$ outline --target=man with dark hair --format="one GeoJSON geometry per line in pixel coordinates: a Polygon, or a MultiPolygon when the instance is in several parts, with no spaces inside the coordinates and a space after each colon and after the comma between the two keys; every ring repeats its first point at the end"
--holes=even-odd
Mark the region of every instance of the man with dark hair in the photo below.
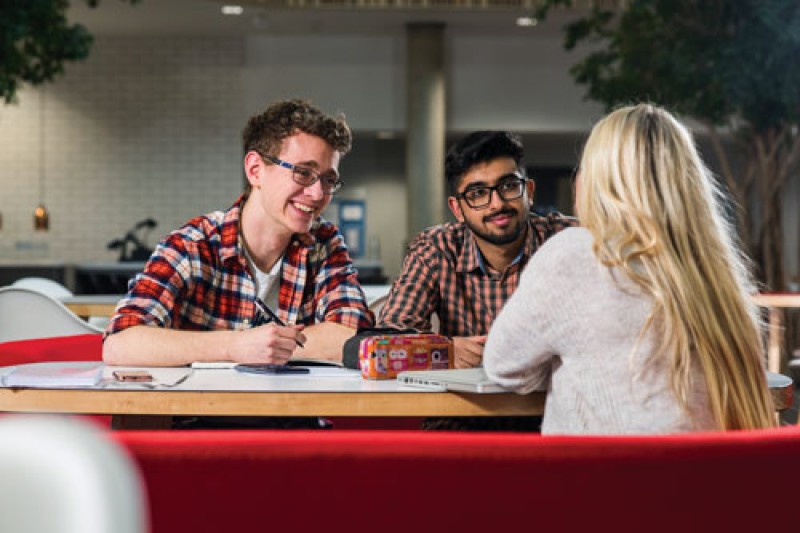
{"type": "Polygon", "coordinates": [[[243,132],[244,169],[248,184],[245,192],[229,209],[197,217],[162,239],[142,272],[130,284],[128,293],[119,303],[105,334],[103,357],[108,364],[181,366],[196,361],[231,361],[243,363],[284,363],[293,356],[341,360],[342,344],[360,327],[371,326],[373,321],[340,231],[319,216],[342,184],[338,174],[339,161],[351,148],[351,133],[342,116],[328,116],[304,100],[274,102],[265,112],[251,118],[243,132]]]}
{"type": "Polygon", "coordinates": [[[521,139],[512,133],[497,131],[478,131],[467,136],[449,150],[446,157],[445,172],[450,194],[448,204],[458,222],[441,224],[424,230],[409,244],[402,271],[392,287],[391,292],[378,320],[380,326],[431,331],[433,314],[439,319],[439,332],[453,338],[456,368],[477,367],[482,363],[483,345],[492,322],[518,285],[520,273],[533,253],[550,237],[562,229],[577,224],[575,219],[554,212],[544,217],[531,212],[535,184],[526,176],[521,139]]]}

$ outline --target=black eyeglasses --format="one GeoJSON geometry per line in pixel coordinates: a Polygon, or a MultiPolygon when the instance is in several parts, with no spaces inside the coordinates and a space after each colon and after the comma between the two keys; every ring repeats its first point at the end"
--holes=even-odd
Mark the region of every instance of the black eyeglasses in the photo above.
{"type": "Polygon", "coordinates": [[[292,171],[292,178],[296,183],[305,187],[311,186],[318,181],[321,182],[323,193],[327,195],[333,195],[342,187],[343,183],[334,171],[323,173],[318,172],[308,167],[293,164],[272,156],[264,156],[264,158],[272,163],[288,169],[292,171]]]}
{"type": "Polygon", "coordinates": [[[479,185],[468,188],[463,192],[456,195],[456,198],[464,199],[469,207],[476,209],[480,209],[489,205],[491,201],[492,192],[496,191],[500,198],[505,201],[517,199],[523,195],[525,188],[526,179],[515,172],[514,173],[501,177],[498,183],[494,186],[489,186],[479,185]]]}

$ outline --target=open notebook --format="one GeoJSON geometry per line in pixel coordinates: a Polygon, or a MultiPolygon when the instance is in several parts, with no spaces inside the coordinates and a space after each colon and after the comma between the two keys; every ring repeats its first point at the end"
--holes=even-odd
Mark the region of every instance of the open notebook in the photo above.
{"type": "Polygon", "coordinates": [[[485,393],[509,392],[487,377],[483,368],[430,370],[422,371],[401,371],[397,376],[398,383],[411,386],[450,391],[485,393]]]}

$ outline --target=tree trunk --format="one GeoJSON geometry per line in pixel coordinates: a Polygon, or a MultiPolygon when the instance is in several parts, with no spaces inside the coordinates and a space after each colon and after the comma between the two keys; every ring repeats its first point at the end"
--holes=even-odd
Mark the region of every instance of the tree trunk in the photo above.
{"type": "Polygon", "coordinates": [[[752,135],[751,156],[756,162],[758,170],[759,198],[761,208],[758,249],[760,257],[759,265],[762,269],[761,280],[769,291],[786,291],[786,282],[784,269],[783,200],[783,194],[788,177],[794,169],[800,145],[800,136],[789,128],[778,130],[770,130],[752,135]]]}
{"type": "Polygon", "coordinates": [[[754,261],[757,279],[766,290],[779,291],[785,290],[783,223],[782,217],[783,193],[788,176],[795,169],[800,147],[800,135],[788,128],[763,132],[748,131],[742,132],[738,140],[746,159],[739,165],[732,164],[730,151],[724,146],[719,133],[713,125],[706,124],[714,151],[720,163],[720,172],[728,189],[736,204],[739,236],[744,250],[754,261]]]}
{"type": "MultiPolygon", "coordinates": [[[[758,235],[754,230],[751,198],[757,172],[753,160],[750,156],[744,161],[733,163],[730,148],[726,147],[719,132],[713,124],[705,123],[713,149],[719,164],[718,171],[731,198],[731,203],[735,216],[739,239],[745,254],[757,264],[758,249],[757,245],[758,235]]],[[[736,150],[737,154],[747,153],[747,151],[736,150]]]]}

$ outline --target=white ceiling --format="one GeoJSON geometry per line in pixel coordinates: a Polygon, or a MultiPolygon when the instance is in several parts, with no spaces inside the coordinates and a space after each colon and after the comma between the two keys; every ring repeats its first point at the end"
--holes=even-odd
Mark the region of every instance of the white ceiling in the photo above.
{"type": "Polygon", "coordinates": [[[120,0],[101,0],[99,7],[93,9],[86,6],[85,0],[72,0],[69,10],[70,21],[84,24],[94,35],[225,35],[248,34],[278,35],[293,34],[362,35],[401,35],[406,24],[412,22],[443,22],[451,35],[467,35],[528,36],[560,38],[560,29],[571,14],[566,12],[554,12],[546,22],[532,27],[518,27],[515,23],[517,17],[531,14],[529,10],[517,7],[467,11],[456,8],[403,9],[353,8],[314,8],[294,9],[261,7],[259,0],[245,0],[241,4],[245,12],[240,16],[226,16],[221,14],[221,7],[225,2],[209,0],[142,0],[134,6],[120,0]]]}

